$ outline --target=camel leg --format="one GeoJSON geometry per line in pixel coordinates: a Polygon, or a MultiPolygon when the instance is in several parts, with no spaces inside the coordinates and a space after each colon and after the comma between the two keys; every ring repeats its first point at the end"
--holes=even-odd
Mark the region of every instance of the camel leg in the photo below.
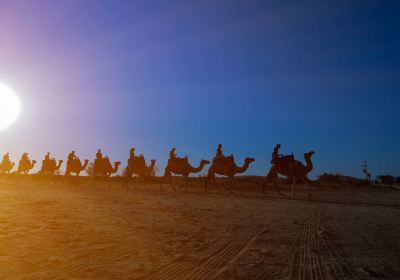
{"type": "Polygon", "coordinates": [[[275,180],[274,181],[273,186],[281,196],[285,196],[284,195],[280,190],[277,183],[277,179],[275,180]]]}
{"type": "Polygon", "coordinates": [[[309,184],[307,181],[306,186],[306,192],[307,200],[310,196],[309,195],[309,184]]]}
{"type": "Polygon", "coordinates": [[[296,176],[293,176],[292,189],[292,197],[294,197],[294,188],[296,181],[296,176]]]}
{"type": "Polygon", "coordinates": [[[265,187],[267,183],[267,179],[265,179],[262,184],[262,193],[265,194],[265,187]]]}
{"type": "Polygon", "coordinates": [[[187,191],[188,180],[188,176],[185,176],[184,181],[185,191],[187,191]]]}
{"type": "Polygon", "coordinates": [[[269,172],[268,172],[266,177],[262,184],[262,191],[264,195],[265,193],[265,188],[268,182],[268,181],[271,177],[272,176],[273,168],[271,168],[269,172]]]}
{"type": "Polygon", "coordinates": [[[233,176],[230,176],[229,179],[228,189],[230,193],[233,193],[233,190],[232,189],[234,180],[233,176]]]}
{"type": "Polygon", "coordinates": [[[207,175],[205,182],[205,187],[204,191],[207,192],[207,185],[212,179],[215,184],[215,175],[214,171],[212,167],[210,167],[210,168],[207,175]]]}
{"type": "Polygon", "coordinates": [[[170,176],[170,174],[168,170],[167,169],[166,167],[164,175],[161,179],[160,184],[160,191],[162,191],[162,185],[168,175],[170,176]]]}
{"type": "Polygon", "coordinates": [[[308,200],[310,197],[309,191],[310,181],[305,175],[303,179],[306,184],[306,196],[308,200]]]}
{"type": "Polygon", "coordinates": [[[169,183],[171,187],[174,191],[176,190],[173,184],[172,179],[172,175],[170,175],[169,178],[169,183]]]}

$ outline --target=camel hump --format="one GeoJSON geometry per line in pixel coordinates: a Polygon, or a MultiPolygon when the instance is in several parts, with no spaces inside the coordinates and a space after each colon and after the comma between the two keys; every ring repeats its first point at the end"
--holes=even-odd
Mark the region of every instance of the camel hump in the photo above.
{"type": "Polygon", "coordinates": [[[271,161],[272,164],[276,164],[287,165],[294,163],[295,161],[294,155],[285,155],[287,156],[283,156],[275,158],[272,160],[271,161]]]}
{"type": "Polygon", "coordinates": [[[188,158],[186,157],[175,157],[177,158],[170,159],[168,160],[168,164],[177,165],[187,164],[188,162],[188,158]]]}

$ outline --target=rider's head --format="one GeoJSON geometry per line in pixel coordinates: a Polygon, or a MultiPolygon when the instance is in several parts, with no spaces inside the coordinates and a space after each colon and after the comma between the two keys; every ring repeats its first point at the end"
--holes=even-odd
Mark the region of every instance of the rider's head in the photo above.
{"type": "Polygon", "coordinates": [[[101,153],[101,149],[97,149],[99,150],[96,152],[101,153]]]}
{"type": "Polygon", "coordinates": [[[222,144],[218,144],[218,148],[222,148],[222,144]]]}
{"type": "Polygon", "coordinates": [[[74,150],[70,153],[75,154],[75,151],[74,150]]]}
{"type": "Polygon", "coordinates": [[[276,147],[276,148],[280,148],[281,146],[281,144],[277,144],[276,147]]]}
{"type": "Polygon", "coordinates": [[[174,146],[171,150],[171,151],[175,151],[175,150],[174,146]]]}

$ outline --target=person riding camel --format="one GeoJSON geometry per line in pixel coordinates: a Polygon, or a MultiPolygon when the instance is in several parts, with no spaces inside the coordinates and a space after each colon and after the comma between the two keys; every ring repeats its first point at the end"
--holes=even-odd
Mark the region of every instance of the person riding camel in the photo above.
{"type": "Polygon", "coordinates": [[[130,159],[132,159],[136,157],[135,154],[135,148],[131,148],[130,151],[130,159]]]}
{"type": "Polygon", "coordinates": [[[222,149],[222,144],[218,144],[218,145],[215,156],[213,159],[213,163],[211,164],[218,164],[224,157],[222,149]]]}
{"type": "Polygon", "coordinates": [[[176,157],[175,148],[172,148],[169,154],[169,159],[172,160],[176,159],[176,157]]]}
{"type": "Polygon", "coordinates": [[[99,164],[102,163],[103,157],[101,149],[98,149],[97,153],[96,154],[96,158],[94,163],[97,164],[95,163],[99,164]]]}
{"type": "Polygon", "coordinates": [[[75,151],[73,151],[69,153],[67,160],[67,165],[71,164],[76,158],[75,153],[75,151]]]}
{"type": "Polygon", "coordinates": [[[217,149],[215,158],[223,158],[224,156],[222,150],[222,144],[218,144],[218,148],[217,149]]]}
{"type": "Polygon", "coordinates": [[[280,159],[279,150],[281,148],[281,144],[277,144],[274,149],[272,155],[271,163],[273,164],[278,163],[279,159],[280,159]]]}
{"type": "Polygon", "coordinates": [[[28,153],[24,152],[22,155],[20,162],[24,162],[29,161],[28,153]]]}
{"type": "Polygon", "coordinates": [[[44,160],[42,162],[42,169],[47,169],[47,167],[50,161],[50,152],[48,152],[45,156],[44,160]]]}
{"type": "Polygon", "coordinates": [[[100,161],[103,157],[101,149],[98,149],[97,153],[96,154],[96,159],[100,159],[100,161]]]}
{"type": "Polygon", "coordinates": [[[8,153],[4,154],[3,159],[3,163],[9,163],[10,161],[9,153],[7,152],[8,153]]]}
{"type": "Polygon", "coordinates": [[[273,153],[272,154],[271,164],[279,164],[284,163],[288,164],[289,163],[294,162],[294,154],[287,155],[279,154],[279,149],[281,148],[281,144],[277,144],[274,149],[273,153]]]}

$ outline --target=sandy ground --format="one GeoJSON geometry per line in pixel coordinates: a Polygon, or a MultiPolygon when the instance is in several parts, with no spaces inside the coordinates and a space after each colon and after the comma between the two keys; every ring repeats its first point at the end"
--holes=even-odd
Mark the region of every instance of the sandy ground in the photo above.
{"type": "Polygon", "coordinates": [[[157,185],[138,186],[138,190],[122,188],[118,183],[101,184],[95,187],[85,183],[77,185],[49,184],[0,180],[0,279],[400,279],[400,191],[388,188],[356,187],[333,187],[313,186],[311,201],[304,200],[305,191],[299,188],[294,199],[289,197],[289,190],[285,189],[286,197],[281,197],[270,189],[264,197],[260,193],[260,186],[242,184],[234,194],[213,189],[207,194],[194,185],[187,191],[159,190],[157,185]]]}

